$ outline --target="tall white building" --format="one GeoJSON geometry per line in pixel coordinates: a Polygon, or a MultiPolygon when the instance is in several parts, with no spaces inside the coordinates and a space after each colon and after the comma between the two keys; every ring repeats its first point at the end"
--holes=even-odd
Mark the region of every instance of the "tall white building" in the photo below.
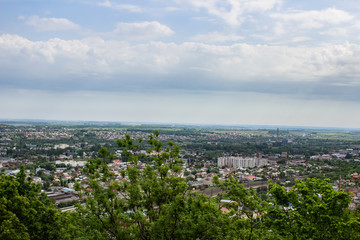
{"type": "Polygon", "coordinates": [[[229,156],[227,157],[219,157],[218,160],[218,167],[222,167],[224,166],[234,168],[234,169],[243,168],[260,167],[268,164],[268,159],[249,157],[239,157],[229,156]]]}

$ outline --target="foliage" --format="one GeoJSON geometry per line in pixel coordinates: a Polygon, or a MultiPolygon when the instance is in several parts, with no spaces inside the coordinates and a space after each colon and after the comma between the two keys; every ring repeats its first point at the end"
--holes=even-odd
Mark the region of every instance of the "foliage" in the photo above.
{"type": "MultiPolygon", "coordinates": [[[[101,148],[99,152],[102,158],[90,159],[84,169],[84,173],[89,177],[88,183],[84,185],[77,184],[77,189],[85,199],[86,205],[78,205],[80,224],[85,227],[88,239],[182,239],[207,239],[223,233],[219,223],[223,220],[218,204],[204,196],[188,192],[188,186],[185,179],[180,176],[183,170],[181,166],[182,162],[178,157],[179,153],[179,148],[169,141],[164,148],[162,142],[158,140],[159,132],[155,132],[149,136],[147,143],[151,146],[148,151],[151,164],[143,165],[140,160],[145,159],[146,155],[136,155],[131,153],[140,150],[143,143],[142,139],[133,140],[129,134],[116,142],[123,151],[123,156],[128,162],[127,169],[121,172],[121,176],[117,176],[109,170],[106,161],[109,155],[105,148],[101,148]],[[118,177],[122,181],[117,181],[118,177]]],[[[71,236],[75,239],[80,236],[71,236]]]]}
{"type": "Polygon", "coordinates": [[[59,239],[59,220],[58,212],[50,200],[45,194],[40,194],[41,186],[31,182],[31,178],[26,178],[24,167],[22,166],[20,171],[16,177],[10,176],[3,174],[0,175],[0,239],[59,239]]]}
{"type": "Polygon", "coordinates": [[[215,177],[213,181],[220,187],[221,187],[225,194],[219,196],[232,201],[224,205],[231,210],[227,215],[230,221],[229,230],[227,234],[227,238],[232,239],[258,239],[262,237],[267,232],[264,231],[263,222],[262,216],[266,210],[267,204],[266,202],[261,200],[255,193],[254,189],[246,189],[243,184],[239,184],[239,179],[229,174],[224,181],[219,181],[219,179],[215,177]]]}
{"type": "Polygon", "coordinates": [[[276,184],[270,183],[271,187],[270,192],[270,206],[265,217],[267,227],[271,229],[274,235],[288,239],[358,239],[359,234],[355,229],[359,227],[358,223],[355,219],[351,219],[349,213],[348,209],[351,199],[348,194],[342,191],[336,191],[324,180],[314,178],[303,181],[297,181],[291,190],[287,191],[282,187],[276,184]]]}

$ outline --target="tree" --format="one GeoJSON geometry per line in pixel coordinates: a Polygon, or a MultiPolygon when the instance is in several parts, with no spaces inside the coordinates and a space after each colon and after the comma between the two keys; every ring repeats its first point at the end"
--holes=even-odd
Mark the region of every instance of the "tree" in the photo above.
{"type": "Polygon", "coordinates": [[[0,239],[59,239],[59,213],[49,198],[44,193],[40,194],[41,185],[32,183],[32,178],[26,178],[24,167],[23,165],[16,177],[0,174],[0,239]]]}
{"type": "Polygon", "coordinates": [[[102,158],[89,159],[83,171],[90,179],[85,183],[77,183],[77,188],[86,205],[77,205],[78,210],[77,221],[79,225],[83,227],[82,231],[75,231],[70,233],[71,238],[78,238],[80,233],[89,239],[210,239],[220,235],[224,236],[221,222],[225,221],[221,214],[219,206],[212,200],[207,197],[193,193],[189,193],[185,178],[180,177],[182,170],[182,162],[178,157],[180,148],[172,142],[168,142],[164,148],[162,142],[158,140],[159,133],[156,131],[148,137],[147,145],[151,147],[147,148],[148,156],[143,154],[137,155],[133,153],[139,150],[145,144],[142,139],[133,140],[130,135],[125,135],[125,139],[118,139],[117,144],[122,149],[123,156],[129,163],[121,173],[121,176],[115,176],[106,163],[109,157],[107,149],[101,148],[99,152],[102,158]],[[142,162],[149,162],[145,167],[142,162]]]}
{"type": "Polygon", "coordinates": [[[336,191],[326,182],[329,180],[324,180],[313,178],[305,181],[297,181],[291,190],[287,192],[284,187],[271,183],[270,196],[270,206],[265,217],[267,226],[271,229],[274,236],[293,239],[359,239],[359,233],[354,229],[359,228],[359,222],[350,218],[348,209],[351,199],[348,194],[342,191],[336,191]]]}
{"type": "Polygon", "coordinates": [[[266,231],[263,225],[263,215],[266,210],[267,204],[266,202],[261,200],[255,193],[254,189],[246,189],[243,184],[239,184],[239,179],[230,174],[229,174],[225,180],[220,182],[216,176],[213,180],[215,184],[221,188],[224,192],[224,194],[219,196],[232,201],[224,205],[231,210],[227,215],[230,221],[229,230],[227,233],[229,239],[258,239],[266,235],[266,231]]]}

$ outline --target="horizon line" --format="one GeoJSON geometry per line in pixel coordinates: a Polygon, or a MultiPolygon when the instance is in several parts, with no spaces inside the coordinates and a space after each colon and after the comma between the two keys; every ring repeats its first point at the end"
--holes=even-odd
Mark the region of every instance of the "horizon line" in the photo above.
{"type": "Polygon", "coordinates": [[[271,128],[282,128],[288,130],[308,130],[306,129],[313,130],[317,129],[320,130],[352,130],[359,131],[360,128],[335,127],[321,126],[309,126],[287,125],[278,125],[256,124],[230,124],[208,123],[184,123],[162,122],[151,122],[129,121],[120,121],[98,120],[78,120],[42,119],[20,118],[0,118],[0,123],[5,125],[7,121],[16,123],[21,121],[25,122],[57,122],[80,123],[91,123],[124,124],[128,126],[134,125],[135,127],[137,124],[144,125],[161,125],[173,127],[177,126],[188,127],[208,127],[206,128],[215,127],[219,127],[231,129],[232,128],[243,128],[247,129],[252,128],[266,128],[264,129],[271,128]]]}

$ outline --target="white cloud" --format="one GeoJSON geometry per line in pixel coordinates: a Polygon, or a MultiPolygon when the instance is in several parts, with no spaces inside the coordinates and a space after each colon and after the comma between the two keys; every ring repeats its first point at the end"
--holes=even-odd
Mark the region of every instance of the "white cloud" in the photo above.
{"type": "Polygon", "coordinates": [[[274,31],[275,35],[280,36],[285,34],[286,32],[285,27],[283,23],[276,23],[274,27],[274,31]]]}
{"type": "MultiPolygon", "coordinates": [[[[239,44],[234,44],[229,46],[191,42],[179,44],[172,43],[154,42],[143,44],[130,44],[126,42],[114,41],[105,41],[101,39],[88,39],[67,41],[55,38],[47,41],[32,41],[16,35],[5,34],[0,36],[0,71],[2,75],[2,83],[9,80],[8,84],[16,86],[41,87],[87,88],[92,89],[102,88],[107,89],[146,88],[150,86],[158,88],[211,89],[243,89],[268,92],[277,91],[277,87],[286,92],[299,91],[295,86],[306,84],[315,84],[315,91],[327,91],[326,87],[338,85],[360,87],[360,45],[347,43],[340,45],[327,44],[315,47],[297,47],[239,44]]],[[[358,93],[350,96],[358,98],[358,93]]]]}
{"type": "Polygon", "coordinates": [[[264,12],[270,10],[271,10],[282,4],[282,0],[254,0],[248,1],[250,0],[245,0],[243,1],[244,7],[245,9],[250,12],[264,12]]]}
{"type": "Polygon", "coordinates": [[[314,29],[321,28],[329,24],[333,24],[335,25],[345,23],[351,21],[354,17],[354,16],[342,10],[337,9],[333,8],[327,8],[329,9],[319,10],[302,11],[296,10],[290,11],[286,13],[275,13],[270,15],[271,17],[282,21],[285,23],[293,22],[297,23],[297,27],[307,29],[314,29]]]}
{"type": "Polygon", "coordinates": [[[301,42],[307,41],[311,40],[311,38],[303,36],[299,36],[292,38],[291,41],[292,42],[296,43],[301,42]]]}
{"type": "Polygon", "coordinates": [[[221,42],[234,42],[239,41],[244,39],[244,37],[239,35],[231,34],[229,35],[218,32],[213,32],[205,34],[200,34],[195,36],[191,38],[192,41],[212,43],[221,42]]]}
{"type": "Polygon", "coordinates": [[[251,0],[253,1],[245,0],[178,0],[178,3],[185,2],[191,5],[197,9],[205,9],[208,13],[217,17],[223,20],[228,24],[233,26],[237,26],[243,23],[244,19],[245,19],[244,14],[250,12],[264,12],[270,10],[274,8],[282,2],[281,0],[251,0]]]}
{"type": "MultiPolygon", "coordinates": [[[[26,19],[26,24],[33,27],[38,31],[52,31],[71,30],[75,30],[80,29],[80,26],[76,24],[65,18],[41,18],[38,16],[31,16],[26,19]]],[[[23,16],[22,19],[24,19],[23,16]]]]}
{"type": "Polygon", "coordinates": [[[152,39],[162,37],[170,36],[174,34],[175,33],[171,28],[156,21],[150,21],[152,22],[145,21],[147,22],[139,22],[131,23],[121,22],[117,23],[116,28],[113,32],[118,36],[119,36],[124,39],[131,40],[137,40],[152,39]]]}
{"type": "Polygon", "coordinates": [[[333,29],[328,29],[330,30],[320,32],[321,35],[326,35],[336,37],[348,36],[349,32],[348,29],[344,28],[331,28],[333,29]]]}
{"type": "Polygon", "coordinates": [[[358,30],[359,28],[360,30],[360,21],[354,21],[352,26],[351,27],[358,30]]]}
{"type": "Polygon", "coordinates": [[[130,4],[120,4],[112,2],[108,0],[104,0],[106,1],[100,2],[97,5],[104,7],[106,7],[118,10],[125,10],[130,12],[134,12],[138,13],[143,11],[142,8],[141,8],[138,6],[130,4]]]}

